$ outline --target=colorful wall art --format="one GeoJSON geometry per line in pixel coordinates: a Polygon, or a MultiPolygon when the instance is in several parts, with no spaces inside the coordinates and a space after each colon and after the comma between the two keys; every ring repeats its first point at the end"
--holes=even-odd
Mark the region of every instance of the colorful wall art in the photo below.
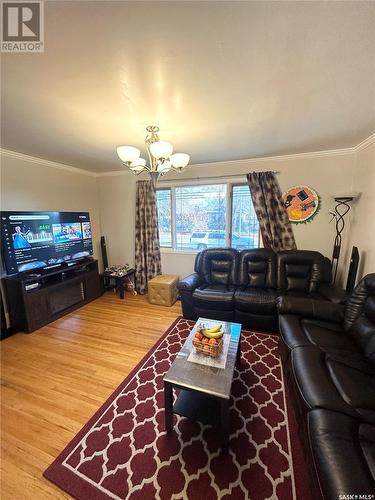
{"type": "Polygon", "coordinates": [[[319,211],[321,203],[319,195],[311,188],[304,185],[290,187],[283,195],[283,201],[287,210],[290,222],[296,224],[311,222],[312,220],[319,211]]]}

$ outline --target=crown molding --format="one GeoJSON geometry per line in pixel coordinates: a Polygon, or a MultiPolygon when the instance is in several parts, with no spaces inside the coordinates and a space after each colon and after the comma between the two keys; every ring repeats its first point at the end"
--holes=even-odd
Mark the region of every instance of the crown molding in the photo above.
{"type": "MultiPolygon", "coordinates": [[[[356,153],[355,148],[345,148],[341,149],[318,151],[305,153],[301,153],[264,157],[258,157],[246,159],[232,160],[213,162],[209,162],[197,164],[189,164],[189,167],[203,167],[208,168],[212,167],[229,166],[236,167],[243,165],[245,166],[250,164],[259,163],[264,163],[278,161],[285,161],[316,158],[320,157],[341,156],[356,153]]],[[[133,175],[130,171],[122,170],[117,171],[112,171],[96,173],[96,177],[118,176],[129,175],[129,174],[133,175]]]]}
{"type": "MultiPolygon", "coordinates": [[[[375,143],[375,132],[357,145],[352,147],[339,149],[317,151],[284,155],[251,158],[245,159],[211,162],[189,165],[192,167],[203,167],[207,168],[211,167],[230,166],[234,167],[244,165],[250,165],[256,163],[263,163],[279,161],[288,161],[326,157],[348,155],[355,154],[375,143]]],[[[30,162],[48,167],[67,171],[93,177],[133,176],[129,170],[119,170],[103,172],[95,172],[52,161],[5,149],[0,147],[0,155],[30,162]]]]}
{"type": "Polygon", "coordinates": [[[365,149],[371,145],[375,143],[375,133],[371,135],[364,140],[353,148],[354,149],[356,153],[365,149]]]}
{"type": "MultiPolygon", "coordinates": [[[[126,169],[117,171],[117,170],[105,172],[101,172],[95,173],[95,176],[98,177],[104,177],[123,176],[130,176],[135,177],[135,173],[134,175],[130,170],[124,170],[126,169]]],[[[139,174],[140,176],[143,174],[139,174]]]]}
{"type": "Polygon", "coordinates": [[[9,150],[0,147],[0,155],[6,157],[25,161],[41,165],[46,167],[58,169],[67,171],[78,174],[94,177],[96,176],[95,172],[91,172],[91,171],[52,161],[9,150]]]}
{"type": "Polygon", "coordinates": [[[190,165],[193,167],[225,166],[230,166],[247,165],[255,163],[264,163],[278,161],[285,161],[305,159],[309,159],[313,158],[335,156],[341,156],[350,154],[354,154],[353,148],[346,148],[342,149],[319,151],[304,153],[298,153],[294,154],[273,156],[265,157],[258,157],[246,159],[234,160],[196,164],[190,165]]]}

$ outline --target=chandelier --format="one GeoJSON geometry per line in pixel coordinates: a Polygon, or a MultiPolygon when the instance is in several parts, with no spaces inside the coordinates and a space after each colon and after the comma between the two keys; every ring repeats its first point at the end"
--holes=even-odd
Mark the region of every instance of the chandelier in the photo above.
{"type": "Polygon", "coordinates": [[[148,126],[146,129],[148,133],[145,138],[145,143],[147,152],[149,159],[149,165],[146,164],[146,160],[140,157],[141,152],[138,148],[131,146],[121,146],[117,147],[117,153],[122,162],[136,175],[146,172],[150,175],[153,185],[155,186],[160,176],[164,176],[167,172],[171,171],[182,172],[189,162],[190,156],[184,153],[177,153],[173,154],[173,146],[169,143],[164,141],[160,141],[158,135],[159,127],[155,126],[148,126]]]}

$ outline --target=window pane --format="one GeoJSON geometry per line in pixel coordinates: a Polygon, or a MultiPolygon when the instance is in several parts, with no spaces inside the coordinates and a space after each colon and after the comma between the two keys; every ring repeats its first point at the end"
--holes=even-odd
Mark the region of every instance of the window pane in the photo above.
{"type": "Polygon", "coordinates": [[[157,199],[158,221],[159,230],[160,246],[163,247],[172,247],[172,241],[171,218],[171,189],[161,189],[157,191],[157,199]]]}
{"type": "Polygon", "coordinates": [[[241,185],[234,185],[232,188],[232,237],[231,246],[238,249],[257,248],[259,247],[259,226],[258,221],[251,198],[249,188],[246,184],[241,185]]]}
{"type": "Polygon", "coordinates": [[[224,183],[217,185],[187,186],[176,187],[175,191],[176,213],[176,250],[200,250],[206,248],[211,248],[225,246],[226,224],[226,191],[227,187],[224,183]]]}

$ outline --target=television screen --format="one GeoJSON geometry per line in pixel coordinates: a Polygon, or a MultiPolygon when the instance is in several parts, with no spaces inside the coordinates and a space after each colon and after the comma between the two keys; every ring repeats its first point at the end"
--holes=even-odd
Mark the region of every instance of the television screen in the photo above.
{"type": "Polygon", "coordinates": [[[91,256],[93,252],[91,228],[89,213],[85,212],[26,212],[9,211],[1,213],[1,232],[3,247],[3,259],[8,274],[34,270],[40,268],[47,268],[91,256]]]}

